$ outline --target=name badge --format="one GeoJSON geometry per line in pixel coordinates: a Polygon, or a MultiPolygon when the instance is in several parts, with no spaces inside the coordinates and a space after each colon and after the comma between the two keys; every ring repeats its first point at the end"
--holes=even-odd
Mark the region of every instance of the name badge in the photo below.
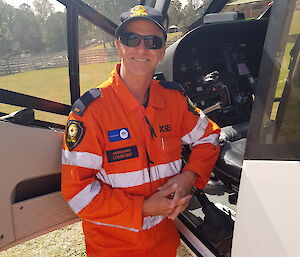
{"type": "Polygon", "coordinates": [[[123,148],[107,151],[106,150],[107,158],[109,163],[119,161],[133,158],[138,157],[138,153],[137,146],[131,146],[129,147],[123,148]]]}

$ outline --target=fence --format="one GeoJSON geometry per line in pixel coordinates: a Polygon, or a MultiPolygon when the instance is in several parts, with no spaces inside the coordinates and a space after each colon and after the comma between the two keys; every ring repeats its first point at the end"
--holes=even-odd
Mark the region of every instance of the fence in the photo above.
{"type": "MultiPolygon", "coordinates": [[[[68,56],[66,51],[60,53],[40,55],[28,55],[30,56],[8,58],[4,60],[0,60],[0,76],[2,76],[34,70],[67,67],[68,65],[68,56]]],[[[118,54],[116,48],[104,48],[100,49],[87,49],[79,51],[79,64],[85,64],[100,63],[118,61],[119,59],[118,54]]],[[[168,41],[167,44],[168,46],[177,40],[180,37],[174,37],[172,41],[168,41]]]]}
{"type": "MultiPolygon", "coordinates": [[[[12,74],[35,70],[45,69],[67,67],[68,65],[68,61],[67,52],[62,52],[51,55],[33,55],[22,57],[15,57],[3,60],[0,60],[0,76],[10,75],[12,74]]],[[[82,64],[100,63],[104,62],[117,61],[119,60],[116,48],[112,48],[108,49],[101,49],[79,50],[79,63],[82,64]]]]}

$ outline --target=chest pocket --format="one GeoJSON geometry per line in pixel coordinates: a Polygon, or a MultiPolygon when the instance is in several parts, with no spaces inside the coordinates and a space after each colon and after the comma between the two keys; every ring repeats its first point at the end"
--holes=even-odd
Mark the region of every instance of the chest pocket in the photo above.
{"type": "Polygon", "coordinates": [[[158,150],[156,154],[158,159],[163,162],[168,162],[176,160],[181,158],[181,140],[175,136],[173,135],[165,135],[167,136],[162,136],[157,138],[157,150],[158,150]]]}

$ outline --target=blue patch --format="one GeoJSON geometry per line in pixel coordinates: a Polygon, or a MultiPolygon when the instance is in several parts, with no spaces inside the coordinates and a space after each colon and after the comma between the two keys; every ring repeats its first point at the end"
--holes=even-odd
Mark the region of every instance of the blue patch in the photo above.
{"type": "Polygon", "coordinates": [[[137,146],[131,146],[129,147],[123,148],[107,151],[106,150],[107,158],[109,163],[124,160],[138,157],[138,153],[137,146]]]}
{"type": "Polygon", "coordinates": [[[110,142],[114,142],[128,139],[130,138],[130,134],[127,128],[121,128],[123,129],[111,130],[113,131],[108,131],[108,135],[109,139],[110,142]]]}

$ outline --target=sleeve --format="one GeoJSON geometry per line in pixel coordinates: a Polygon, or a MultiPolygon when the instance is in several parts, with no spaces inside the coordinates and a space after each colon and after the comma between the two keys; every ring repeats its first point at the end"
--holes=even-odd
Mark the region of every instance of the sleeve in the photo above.
{"type": "Polygon", "coordinates": [[[191,149],[192,150],[186,165],[182,170],[183,172],[189,170],[196,173],[200,176],[194,185],[198,188],[204,188],[208,181],[216,161],[219,155],[220,150],[219,143],[219,139],[220,129],[217,124],[212,121],[199,109],[194,106],[189,98],[182,96],[182,103],[184,107],[183,109],[182,118],[180,126],[181,138],[182,143],[190,145],[191,149]]]}
{"type": "Polygon", "coordinates": [[[103,147],[103,137],[100,126],[96,124],[95,120],[90,113],[85,113],[84,117],[71,113],[69,117],[67,127],[64,135],[62,155],[62,194],[65,199],[74,212],[82,219],[98,224],[128,229],[133,231],[141,229],[143,224],[142,213],[144,197],[140,196],[131,195],[125,192],[121,189],[113,189],[110,185],[106,184],[100,179],[103,159],[102,151],[103,147]]]}

